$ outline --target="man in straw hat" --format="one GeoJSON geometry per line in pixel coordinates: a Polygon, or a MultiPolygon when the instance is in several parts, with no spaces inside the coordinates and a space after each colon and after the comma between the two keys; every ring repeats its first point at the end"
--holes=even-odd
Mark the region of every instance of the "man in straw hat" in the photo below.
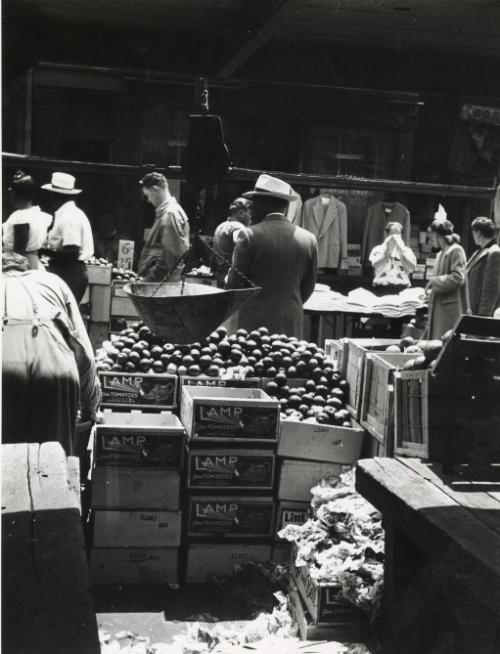
{"type": "Polygon", "coordinates": [[[240,230],[228,278],[228,288],[241,288],[247,284],[237,271],[241,272],[262,289],[260,293],[243,305],[238,316],[238,327],[250,330],[263,326],[267,327],[272,333],[283,333],[301,338],[303,327],[303,305],[313,292],[318,270],[318,250],[315,235],[289,222],[285,215],[289,202],[296,197],[290,185],[277,178],[262,173],[258,179],[253,190],[242,195],[252,200],[252,223],[250,227],[240,230]]]}
{"type": "Polygon", "coordinates": [[[76,206],[73,198],[81,193],[81,189],[75,188],[75,177],[66,173],[54,172],[50,183],[42,185],[42,188],[50,193],[51,208],[54,212],[54,222],[47,239],[48,249],[43,251],[51,257],[49,271],[56,274],[64,280],[73,293],[78,304],[82,299],[88,284],[88,279],[85,261],[93,255],[94,247],[91,225],[85,213],[76,206]]]}

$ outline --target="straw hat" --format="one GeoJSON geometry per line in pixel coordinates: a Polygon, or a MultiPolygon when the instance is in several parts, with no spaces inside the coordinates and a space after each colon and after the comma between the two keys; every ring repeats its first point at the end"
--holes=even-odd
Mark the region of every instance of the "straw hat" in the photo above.
{"type": "Polygon", "coordinates": [[[255,197],[271,197],[289,201],[296,199],[297,196],[290,185],[284,181],[266,174],[261,174],[255,184],[254,190],[242,194],[243,197],[251,199],[255,197]]]}
{"type": "Polygon", "coordinates": [[[52,174],[51,183],[42,185],[42,189],[57,193],[68,195],[75,195],[80,194],[83,190],[75,188],[75,177],[69,174],[60,172],[56,172],[52,174]]]}

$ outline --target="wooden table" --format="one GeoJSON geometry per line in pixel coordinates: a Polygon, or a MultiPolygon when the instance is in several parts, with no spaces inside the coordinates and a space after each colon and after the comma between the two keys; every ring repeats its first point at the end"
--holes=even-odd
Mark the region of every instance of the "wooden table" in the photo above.
{"type": "Polygon", "coordinates": [[[359,492],[381,512],[386,536],[385,579],[383,609],[384,654],[433,654],[448,652],[456,654],[495,654],[500,652],[500,482],[470,482],[442,474],[440,465],[409,458],[359,460],[356,472],[356,486],[359,492]]]}
{"type": "Polygon", "coordinates": [[[388,330],[392,329],[396,324],[401,325],[403,320],[407,320],[413,316],[413,313],[398,317],[388,316],[381,313],[367,312],[360,310],[350,310],[309,307],[304,307],[304,315],[310,317],[310,341],[314,342],[321,346],[324,342],[325,337],[330,338],[355,337],[362,333],[360,318],[373,318],[387,321],[388,330]],[[330,328],[330,332],[325,336],[325,322],[330,328]]]}

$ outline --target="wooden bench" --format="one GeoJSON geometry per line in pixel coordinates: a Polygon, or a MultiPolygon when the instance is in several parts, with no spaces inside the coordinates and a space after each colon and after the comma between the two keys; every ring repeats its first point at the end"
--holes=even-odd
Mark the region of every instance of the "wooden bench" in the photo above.
{"type": "Polygon", "coordinates": [[[2,444],[2,654],[96,654],[100,651],[96,618],[93,608],[80,511],[78,461],[76,457],[68,457],[59,443],[50,442],[41,444],[2,444]]]}
{"type": "Polygon", "coordinates": [[[500,483],[476,483],[443,474],[441,466],[410,458],[376,458],[359,461],[356,470],[356,489],[381,512],[386,536],[385,576],[383,612],[384,654],[417,654],[435,652],[453,652],[457,654],[494,654],[500,652],[500,483]]]}

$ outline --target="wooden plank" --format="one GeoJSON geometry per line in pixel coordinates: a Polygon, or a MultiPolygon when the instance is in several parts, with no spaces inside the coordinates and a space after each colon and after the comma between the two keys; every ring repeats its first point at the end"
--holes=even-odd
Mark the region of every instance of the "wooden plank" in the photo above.
{"type": "Polygon", "coordinates": [[[50,654],[52,645],[48,625],[44,618],[44,609],[32,556],[32,524],[31,501],[28,480],[28,443],[2,445],[1,467],[2,491],[2,652],[9,654],[37,651],[41,654],[50,654]]]}
{"type": "Polygon", "coordinates": [[[41,443],[38,449],[30,446],[28,458],[29,464],[28,478],[33,512],[33,560],[45,611],[45,616],[53,641],[53,652],[63,653],[73,651],[77,642],[80,653],[97,654],[100,650],[97,634],[97,623],[89,590],[90,584],[79,505],[73,493],[69,489],[66,457],[63,449],[59,443],[41,443]]]}
{"type": "Polygon", "coordinates": [[[483,484],[466,481],[443,474],[439,464],[426,463],[417,458],[396,458],[399,462],[425,479],[470,511],[473,516],[481,520],[489,527],[493,529],[500,535],[500,482],[494,483],[489,483],[487,487],[493,486],[498,494],[498,499],[481,489],[483,484]]]}
{"type": "Polygon", "coordinates": [[[496,612],[500,613],[500,561],[498,554],[500,543],[496,532],[490,528],[445,493],[397,460],[391,459],[376,459],[358,461],[356,472],[356,488],[387,517],[395,522],[402,531],[425,552],[440,559],[440,563],[453,575],[458,575],[461,582],[468,588],[486,605],[496,612]]]}

